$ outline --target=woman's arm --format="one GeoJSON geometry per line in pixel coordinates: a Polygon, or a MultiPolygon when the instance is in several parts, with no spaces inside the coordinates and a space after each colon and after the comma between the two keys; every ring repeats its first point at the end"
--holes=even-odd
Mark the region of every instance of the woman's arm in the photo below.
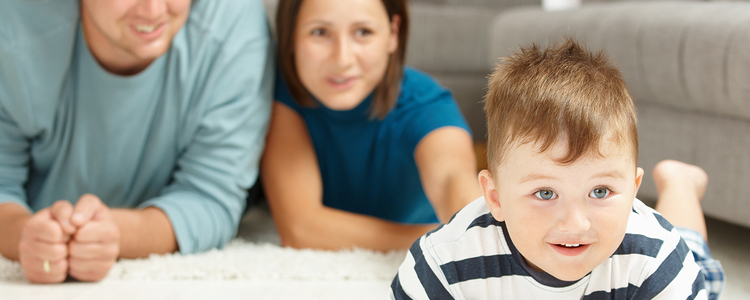
{"type": "Polygon", "coordinates": [[[276,102],[273,107],[272,119],[261,164],[261,174],[265,193],[283,245],[298,248],[336,249],[357,247],[383,251],[408,248],[417,238],[437,225],[405,225],[368,216],[325,207],[322,202],[322,182],[317,159],[307,128],[302,118],[286,105],[276,102]]]}
{"type": "Polygon", "coordinates": [[[456,212],[472,201],[481,196],[477,178],[476,159],[473,147],[471,135],[465,130],[459,127],[445,126],[434,130],[428,134],[418,143],[414,153],[423,188],[437,215],[441,222],[447,223],[456,212]]]}

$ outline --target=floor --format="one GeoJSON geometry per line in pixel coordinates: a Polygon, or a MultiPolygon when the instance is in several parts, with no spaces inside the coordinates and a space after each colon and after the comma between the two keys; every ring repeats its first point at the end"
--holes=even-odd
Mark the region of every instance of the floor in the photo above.
{"type": "Polygon", "coordinates": [[[252,209],[243,217],[238,234],[238,240],[233,241],[220,251],[214,250],[198,254],[185,256],[172,254],[135,260],[119,260],[105,280],[95,283],[68,282],[54,285],[41,285],[31,284],[26,281],[18,264],[0,257],[0,300],[11,299],[68,299],[72,300],[107,299],[308,299],[334,300],[339,299],[387,299],[390,284],[396,269],[403,259],[405,252],[382,253],[359,249],[342,251],[300,250],[278,247],[279,242],[273,222],[267,208],[257,207],[252,209]]]}
{"type": "MultiPolygon", "coordinates": [[[[386,299],[390,280],[340,280],[336,281],[294,280],[275,280],[266,278],[258,280],[190,280],[168,281],[107,280],[97,283],[83,283],[71,282],[60,285],[32,285],[23,280],[0,281],[0,300],[11,299],[167,299],[350,299],[386,299]]],[[[750,300],[750,228],[735,225],[708,217],[709,244],[714,257],[721,261],[726,273],[726,284],[720,300],[750,300]]],[[[250,240],[278,242],[276,236],[269,235],[273,230],[263,226],[272,224],[267,212],[256,215],[246,215],[241,226],[240,237],[250,240]]],[[[484,159],[484,145],[475,145],[480,168],[486,166],[484,159]]]]}
{"type": "Polygon", "coordinates": [[[726,276],[726,284],[721,299],[724,300],[750,300],[750,228],[735,225],[711,218],[707,218],[707,225],[709,233],[709,245],[715,259],[718,259],[722,264],[725,270],[726,276]]]}
{"type": "Polygon", "coordinates": [[[51,299],[90,300],[107,299],[111,300],[150,299],[249,299],[323,299],[327,300],[348,299],[360,299],[364,300],[388,298],[387,292],[388,282],[374,282],[370,281],[360,282],[345,281],[337,282],[249,281],[132,281],[106,281],[98,283],[67,283],[60,285],[33,285],[23,282],[0,282],[0,299],[12,299],[47,300],[51,299]]]}
{"type": "MultiPolygon", "coordinates": [[[[302,276],[303,280],[276,279],[270,278],[251,280],[246,279],[232,280],[150,280],[146,281],[132,280],[107,280],[97,283],[86,283],[70,282],[60,285],[32,285],[23,280],[0,281],[0,300],[11,299],[153,299],[324,299],[386,299],[390,280],[346,280],[318,281],[302,276]]],[[[707,222],[710,244],[714,257],[720,260],[725,268],[727,279],[721,300],[750,300],[750,263],[750,228],[733,225],[719,220],[708,218],[707,222]]],[[[252,223],[244,225],[252,230],[241,231],[241,236],[263,239],[273,239],[263,236],[268,230],[258,225],[269,223],[268,216],[261,214],[262,218],[253,217],[247,219],[252,223]]],[[[183,263],[191,264],[189,259],[185,259],[183,263]]]]}

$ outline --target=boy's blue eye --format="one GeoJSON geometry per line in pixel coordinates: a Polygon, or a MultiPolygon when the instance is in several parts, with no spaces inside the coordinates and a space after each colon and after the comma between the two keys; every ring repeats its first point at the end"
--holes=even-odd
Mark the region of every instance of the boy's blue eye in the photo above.
{"type": "Polygon", "coordinates": [[[593,198],[603,198],[607,197],[610,193],[610,190],[604,187],[598,187],[594,189],[593,189],[590,194],[589,196],[593,198]]]}
{"type": "Polygon", "coordinates": [[[548,200],[556,198],[556,196],[555,192],[547,189],[543,189],[536,192],[535,195],[537,197],[540,199],[544,200],[548,200]]]}

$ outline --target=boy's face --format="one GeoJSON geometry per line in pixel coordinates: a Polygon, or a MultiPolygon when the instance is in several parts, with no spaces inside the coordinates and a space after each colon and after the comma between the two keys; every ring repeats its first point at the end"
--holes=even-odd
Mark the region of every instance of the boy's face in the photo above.
{"type": "Polygon", "coordinates": [[[513,147],[494,175],[485,169],[479,176],[487,204],[496,220],[505,221],[511,240],[531,268],[548,273],[562,280],[571,281],[580,279],[613,254],[623,240],[634,199],[642,178],[643,170],[636,167],[631,152],[609,142],[601,146],[604,159],[595,154],[582,157],[570,165],[560,165],[554,160],[567,154],[567,142],[558,142],[544,153],[539,153],[536,145],[529,143],[513,147]]]}

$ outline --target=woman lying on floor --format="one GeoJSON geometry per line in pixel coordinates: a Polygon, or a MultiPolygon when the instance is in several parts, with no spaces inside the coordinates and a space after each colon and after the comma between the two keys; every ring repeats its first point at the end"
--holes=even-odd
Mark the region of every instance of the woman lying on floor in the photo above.
{"type": "Polygon", "coordinates": [[[280,0],[276,21],[279,46],[279,69],[272,120],[262,164],[263,186],[283,244],[300,248],[338,249],[356,247],[383,250],[406,248],[418,237],[442,222],[447,222],[454,213],[480,195],[470,130],[451,94],[426,74],[404,65],[409,19],[405,0],[367,0],[347,1],[324,0],[280,0]]]}

